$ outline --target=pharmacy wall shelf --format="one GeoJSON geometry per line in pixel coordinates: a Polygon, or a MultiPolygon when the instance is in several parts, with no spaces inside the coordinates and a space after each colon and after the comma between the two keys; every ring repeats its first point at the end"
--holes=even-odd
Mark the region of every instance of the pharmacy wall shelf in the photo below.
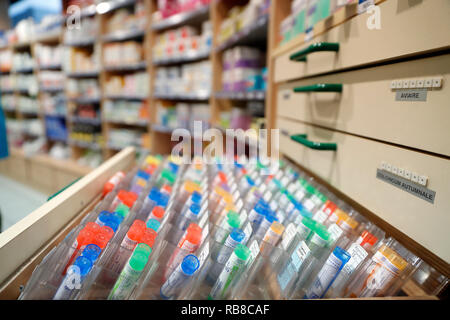
{"type": "Polygon", "coordinates": [[[209,17],[210,13],[210,9],[208,5],[204,6],[190,12],[186,12],[177,14],[158,22],[153,22],[151,25],[151,29],[154,31],[162,31],[166,29],[173,28],[183,25],[196,24],[200,22],[204,21],[209,17]]]}
{"type": "Polygon", "coordinates": [[[338,9],[327,18],[317,22],[310,34],[302,33],[285,42],[280,39],[280,24],[291,12],[291,1],[281,1],[271,8],[269,23],[269,45],[271,49],[269,65],[268,109],[266,115],[268,128],[280,128],[279,151],[313,176],[326,183],[327,187],[398,240],[406,247],[446,277],[450,276],[449,234],[442,227],[449,224],[449,202],[446,196],[449,192],[450,150],[441,136],[447,125],[442,119],[448,118],[448,110],[440,107],[449,99],[450,93],[446,84],[449,76],[448,59],[449,42],[444,34],[428,37],[432,30],[450,30],[450,24],[444,13],[450,11],[450,4],[445,0],[425,1],[414,4],[398,0],[376,1],[383,20],[383,27],[375,33],[367,27],[367,14],[358,14],[358,0],[338,9]],[[420,102],[400,97],[410,89],[427,93],[427,99],[420,102]],[[420,41],[408,42],[401,30],[412,32],[420,41]],[[414,23],[421,19],[429,19],[431,23],[423,27],[414,23]],[[382,117],[384,106],[390,117],[382,117]],[[366,43],[377,45],[374,51],[366,43]],[[373,109],[373,103],[383,108],[373,109]]]}
{"type": "MultiPolygon", "coordinates": [[[[66,236],[99,202],[104,183],[115,173],[120,170],[126,171],[132,169],[136,164],[135,149],[130,147],[121,151],[103,164],[55,196],[15,225],[4,232],[0,234],[0,299],[17,299],[20,294],[20,287],[26,284],[34,269],[42,260],[59,242],[63,240],[66,236]],[[21,251],[20,255],[16,254],[21,251]]],[[[427,295],[423,289],[411,280],[404,284],[403,291],[407,296],[401,297],[371,298],[376,299],[400,300],[405,299],[436,299],[436,297],[427,295]]],[[[277,292],[271,292],[275,298],[277,292]]],[[[271,281],[270,276],[267,281],[271,281]]]]}
{"type": "Polygon", "coordinates": [[[119,31],[105,35],[102,37],[102,41],[105,42],[116,42],[136,39],[141,38],[145,35],[145,31],[143,30],[126,30],[122,31],[119,31]]]}
{"type": "Polygon", "coordinates": [[[185,56],[177,58],[169,58],[153,59],[152,63],[157,66],[161,66],[179,64],[183,64],[185,63],[198,61],[202,60],[209,59],[210,55],[210,52],[204,52],[206,53],[199,52],[201,53],[191,54],[186,54],[185,56]]]}

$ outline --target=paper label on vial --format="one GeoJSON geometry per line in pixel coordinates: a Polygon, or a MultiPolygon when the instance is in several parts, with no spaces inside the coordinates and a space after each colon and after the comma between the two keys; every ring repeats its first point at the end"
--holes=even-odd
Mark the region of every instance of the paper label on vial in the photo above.
{"type": "Polygon", "coordinates": [[[250,267],[252,263],[253,263],[260,251],[260,248],[258,242],[255,240],[254,240],[249,247],[250,251],[250,256],[247,263],[248,267],[250,267]]]}
{"type": "Polygon", "coordinates": [[[291,257],[292,261],[294,267],[297,272],[302,264],[308,256],[310,252],[310,250],[306,243],[303,241],[301,241],[293,253],[291,257]]]}
{"type": "Polygon", "coordinates": [[[357,243],[353,243],[349,248],[347,251],[350,255],[351,257],[344,267],[343,270],[347,275],[351,275],[353,272],[368,255],[367,251],[357,243]]]}
{"type": "Polygon", "coordinates": [[[209,254],[209,242],[205,243],[202,250],[198,256],[198,258],[200,262],[200,267],[203,266],[203,265],[207,258],[209,254]]]}
{"type": "Polygon", "coordinates": [[[313,284],[306,296],[310,299],[314,299],[321,298],[325,291],[338,273],[342,265],[342,260],[337,257],[333,252],[331,254],[319,272],[316,279],[313,284]]]}
{"type": "Polygon", "coordinates": [[[323,223],[328,217],[328,215],[324,212],[321,210],[320,210],[311,218],[314,220],[320,223],[323,223]]]}
{"type": "Polygon", "coordinates": [[[287,227],[283,235],[282,242],[281,240],[281,245],[284,250],[288,250],[287,249],[290,244],[292,240],[296,234],[297,233],[295,225],[292,223],[290,223],[287,227]]]}
{"type": "Polygon", "coordinates": [[[203,242],[208,235],[209,233],[209,223],[205,223],[207,224],[203,227],[202,232],[201,242],[199,243],[203,243],[203,242]]]}
{"type": "Polygon", "coordinates": [[[394,279],[399,276],[399,269],[392,264],[382,253],[378,251],[371,259],[376,263],[370,271],[370,276],[367,278],[366,283],[367,288],[371,290],[378,290],[382,289],[387,285],[394,279]]]}
{"type": "Polygon", "coordinates": [[[325,240],[319,236],[318,236],[315,232],[311,239],[311,242],[321,247],[324,247],[328,245],[328,241],[325,240]]]}
{"type": "Polygon", "coordinates": [[[331,236],[333,240],[334,241],[338,239],[342,235],[343,231],[337,224],[333,224],[329,226],[328,231],[329,231],[331,236]]]}
{"type": "Polygon", "coordinates": [[[110,295],[110,299],[114,299],[121,300],[127,298],[128,294],[130,293],[132,288],[137,281],[141,274],[141,272],[134,269],[130,266],[128,261],[116,282],[114,287],[110,295]]]}
{"type": "Polygon", "coordinates": [[[246,211],[247,210],[242,210],[239,217],[240,221],[240,226],[241,228],[246,221],[247,221],[248,215],[246,211]]]}
{"type": "Polygon", "coordinates": [[[129,250],[133,250],[137,244],[137,242],[129,238],[127,234],[126,234],[121,244],[122,247],[127,249],[129,250]]]}
{"type": "Polygon", "coordinates": [[[253,231],[250,223],[248,223],[244,230],[245,236],[244,241],[243,239],[243,244],[245,244],[249,239],[253,231]]]}
{"type": "Polygon", "coordinates": [[[304,206],[307,210],[308,211],[312,211],[313,207],[314,209],[315,204],[311,199],[307,199],[304,204],[304,206]]]}

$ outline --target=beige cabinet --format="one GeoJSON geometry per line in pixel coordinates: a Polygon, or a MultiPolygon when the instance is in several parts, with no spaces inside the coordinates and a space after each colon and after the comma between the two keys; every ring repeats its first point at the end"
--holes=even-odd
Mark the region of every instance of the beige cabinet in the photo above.
{"type": "Polygon", "coordinates": [[[358,70],[311,78],[279,85],[277,96],[277,115],[314,124],[337,130],[435,153],[450,157],[450,127],[448,123],[450,116],[450,54],[420,59],[358,70]],[[342,84],[342,92],[294,92],[295,89],[314,89],[317,84],[342,84]]]}
{"type": "MultiPolygon", "coordinates": [[[[404,233],[447,262],[450,262],[450,252],[448,248],[450,237],[448,230],[450,223],[450,202],[448,198],[450,194],[450,160],[367,139],[290,120],[277,118],[277,126],[281,129],[280,140],[280,152],[302,166],[308,169],[357,202],[404,233]],[[430,192],[436,192],[433,204],[391,184],[377,177],[377,169],[381,169],[382,164],[408,171],[412,174],[427,178],[427,184],[425,188],[430,192]],[[315,142],[336,143],[337,151],[327,151],[311,149],[289,138],[296,134],[307,134],[307,139],[315,142]]],[[[418,183],[411,183],[416,186],[421,187],[418,183]]]]}
{"type": "Polygon", "coordinates": [[[446,0],[427,0],[419,1],[397,0],[383,1],[378,7],[380,12],[367,13],[357,16],[319,36],[275,58],[274,82],[279,82],[301,78],[307,76],[359,66],[371,63],[384,61],[442,49],[450,47],[450,41],[448,36],[450,32],[450,25],[447,20],[450,15],[450,2],[446,0]],[[292,61],[290,57],[313,44],[324,43],[339,43],[339,52],[332,51],[314,52],[306,55],[306,62],[292,61]],[[380,23],[380,29],[372,29],[368,27],[368,20],[369,24],[377,13],[380,23]]]}

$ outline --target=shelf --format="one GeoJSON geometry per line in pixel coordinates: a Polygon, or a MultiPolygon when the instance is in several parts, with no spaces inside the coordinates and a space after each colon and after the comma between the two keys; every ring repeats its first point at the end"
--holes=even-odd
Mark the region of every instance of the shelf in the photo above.
{"type": "Polygon", "coordinates": [[[31,41],[26,41],[24,42],[12,43],[11,46],[16,49],[23,49],[27,48],[31,46],[31,41]]]}
{"type": "Polygon", "coordinates": [[[238,45],[245,45],[266,44],[268,35],[268,24],[269,18],[267,14],[265,14],[257,19],[257,21],[242,29],[236,33],[228,39],[216,47],[216,52],[222,51],[238,45]]]}
{"type": "Polygon", "coordinates": [[[97,117],[98,118],[94,118],[75,116],[71,116],[69,121],[72,122],[83,123],[93,125],[100,125],[101,123],[101,119],[97,117]]]}
{"type": "Polygon", "coordinates": [[[166,65],[175,64],[179,64],[197,61],[205,59],[208,59],[210,55],[210,52],[202,52],[200,53],[188,54],[182,57],[172,58],[154,59],[152,63],[159,66],[166,65]]]}
{"type": "Polygon", "coordinates": [[[111,100],[125,100],[136,101],[140,101],[147,100],[148,98],[147,96],[143,96],[123,95],[107,95],[103,98],[111,100]]]}
{"type": "Polygon", "coordinates": [[[91,4],[81,9],[80,17],[82,18],[87,17],[94,16],[97,12],[97,6],[95,4],[91,4]]]}
{"type": "Polygon", "coordinates": [[[31,97],[37,97],[38,92],[35,93],[31,92],[30,91],[28,88],[17,88],[19,89],[15,89],[14,92],[21,94],[23,94],[27,95],[31,97]]]}
{"type": "Polygon", "coordinates": [[[1,89],[0,92],[2,94],[11,94],[15,92],[15,90],[13,89],[1,89]]]}
{"type": "Polygon", "coordinates": [[[111,0],[109,1],[105,1],[101,2],[97,5],[96,10],[98,14],[105,14],[124,7],[134,5],[136,2],[136,0],[111,0]]]}
{"type": "Polygon", "coordinates": [[[106,119],[105,121],[112,124],[121,125],[133,126],[142,127],[147,127],[149,123],[147,120],[130,120],[124,119],[120,120],[114,119],[106,119]]]}
{"type": "Polygon", "coordinates": [[[39,91],[44,92],[51,93],[60,92],[64,91],[64,87],[41,87],[39,90],[39,91]]]}
{"type": "Polygon", "coordinates": [[[15,112],[16,112],[16,109],[15,108],[11,108],[7,107],[5,109],[5,106],[2,106],[2,110],[5,112],[10,112],[8,113],[15,112]]]}
{"type": "Polygon", "coordinates": [[[3,70],[5,71],[0,71],[0,75],[6,75],[11,73],[11,70],[3,70]]]}
{"type": "Polygon", "coordinates": [[[67,72],[66,75],[67,77],[76,78],[89,78],[96,77],[99,75],[99,71],[77,71],[75,72],[67,72]]]}
{"type": "Polygon", "coordinates": [[[265,99],[265,95],[266,95],[265,91],[260,91],[238,92],[233,92],[221,91],[215,93],[215,97],[219,99],[241,100],[250,101],[264,101],[265,99]]]}
{"type": "Polygon", "coordinates": [[[58,32],[49,32],[46,34],[38,35],[35,40],[35,42],[46,43],[54,43],[59,42],[61,35],[61,30],[58,30],[58,32]]]}
{"type": "Polygon", "coordinates": [[[176,129],[168,127],[167,127],[163,125],[157,124],[153,124],[152,122],[151,126],[151,130],[154,131],[162,133],[166,133],[168,134],[173,133],[171,132],[176,129]]]}
{"type": "Polygon", "coordinates": [[[100,98],[88,98],[83,97],[79,98],[69,98],[68,100],[77,104],[96,104],[100,103],[100,98]]]}
{"type": "Polygon", "coordinates": [[[145,70],[147,66],[146,62],[145,61],[135,64],[126,65],[116,66],[104,66],[104,71],[111,72],[123,72],[132,71],[145,70]]]}
{"type": "Polygon", "coordinates": [[[199,8],[191,11],[179,13],[169,17],[159,22],[153,23],[150,28],[155,31],[160,31],[165,29],[172,28],[182,25],[192,24],[201,22],[205,20],[209,17],[209,4],[199,8]]]}
{"type": "Polygon", "coordinates": [[[145,31],[143,30],[124,30],[120,31],[117,31],[103,36],[102,39],[103,42],[116,42],[141,38],[145,35],[145,31]]]}
{"type": "Polygon", "coordinates": [[[41,70],[57,70],[62,69],[62,65],[60,64],[50,64],[48,65],[41,65],[38,67],[40,71],[41,70]]]}
{"type": "Polygon", "coordinates": [[[31,117],[37,117],[41,114],[39,112],[35,111],[24,111],[19,109],[18,112],[23,115],[31,117]]]}
{"type": "Polygon", "coordinates": [[[22,68],[16,69],[14,70],[13,68],[12,72],[15,73],[32,73],[34,69],[33,67],[28,67],[26,68],[22,68]]]}
{"type": "Polygon", "coordinates": [[[75,140],[69,138],[68,140],[68,144],[71,145],[76,146],[81,148],[90,149],[97,151],[101,150],[102,149],[100,145],[96,143],[87,142],[83,141],[75,140]]]}
{"type": "Polygon", "coordinates": [[[62,142],[67,143],[67,138],[58,137],[54,137],[50,136],[47,135],[46,137],[48,141],[49,140],[56,142],[62,142]]]}
{"type": "Polygon", "coordinates": [[[95,44],[95,38],[91,38],[93,39],[74,40],[70,41],[64,41],[64,43],[62,43],[66,46],[77,47],[82,47],[91,46],[95,44]]]}
{"type": "Polygon", "coordinates": [[[209,100],[210,96],[209,94],[163,94],[155,93],[151,96],[156,99],[175,100],[179,100],[198,101],[204,101],[209,100]]]}
{"type": "Polygon", "coordinates": [[[62,118],[66,118],[66,114],[52,113],[44,113],[44,116],[47,117],[62,118]]]}

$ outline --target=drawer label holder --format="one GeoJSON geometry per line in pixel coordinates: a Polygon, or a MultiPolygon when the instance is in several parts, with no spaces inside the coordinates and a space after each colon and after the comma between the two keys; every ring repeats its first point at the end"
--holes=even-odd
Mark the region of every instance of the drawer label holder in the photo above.
{"type": "Polygon", "coordinates": [[[386,182],[394,186],[415,196],[432,204],[434,203],[436,192],[429,189],[425,187],[412,182],[391,173],[387,171],[381,169],[377,169],[376,177],[381,180],[386,182]]]}
{"type": "Polygon", "coordinates": [[[403,90],[396,91],[396,101],[426,101],[427,99],[427,89],[401,89],[403,90]]]}

